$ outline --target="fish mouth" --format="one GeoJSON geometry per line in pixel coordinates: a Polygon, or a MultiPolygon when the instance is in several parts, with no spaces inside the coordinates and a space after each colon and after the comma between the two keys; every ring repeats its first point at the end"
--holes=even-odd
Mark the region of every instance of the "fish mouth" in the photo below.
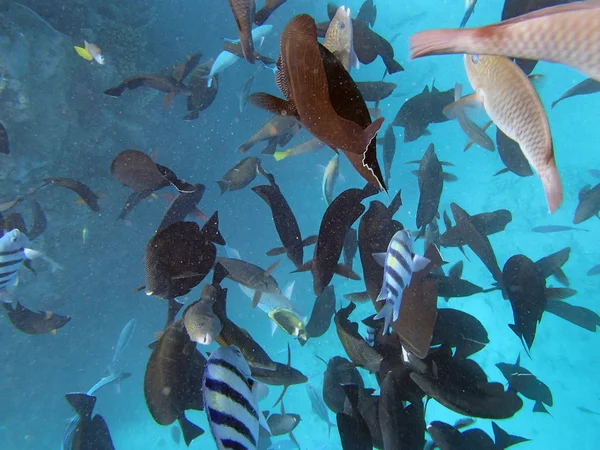
{"type": "Polygon", "coordinates": [[[152,290],[145,290],[145,294],[148,296],[150,296],[154,295],[154,291],[152,290]]]}

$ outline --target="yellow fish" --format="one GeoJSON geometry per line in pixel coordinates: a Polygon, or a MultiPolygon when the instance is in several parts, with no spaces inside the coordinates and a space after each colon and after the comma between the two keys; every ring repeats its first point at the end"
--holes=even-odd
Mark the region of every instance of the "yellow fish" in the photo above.
{"type": "Polygon", "coordinates": [[[74,48],[78,55],[84,59],[88,61],[95,60],[98,64],[103,65],[105,61],[100,49],[97,45],[89,43],[86,41],[84,41],[84,48],[76,46],[74,48]]]}
{"type": "Polygon", "coordinates": [[[278,326],[292,336],[297,337],[302,346],[305,344],[309,337],[306,331],[304,322],[294,311],[287,308],[278,307],[271,311],[268,315],[278,326]]]}

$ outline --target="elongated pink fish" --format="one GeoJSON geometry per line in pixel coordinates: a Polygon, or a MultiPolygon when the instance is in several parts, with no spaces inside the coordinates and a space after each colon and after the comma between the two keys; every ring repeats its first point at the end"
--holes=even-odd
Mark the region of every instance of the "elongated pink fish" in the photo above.
{"type": "Polygon", "coordinates": [[[470,29],[440,29],[424,31],[413,35],[410,40],[410,51],[411,59],[431,55],[468,53],[466,54],[492,55],[548,61],[567,65],[577,69],[593,79],[600,81],[600,0],[584,2],[577,2],[539,10],[492,25],[470,29]]]}

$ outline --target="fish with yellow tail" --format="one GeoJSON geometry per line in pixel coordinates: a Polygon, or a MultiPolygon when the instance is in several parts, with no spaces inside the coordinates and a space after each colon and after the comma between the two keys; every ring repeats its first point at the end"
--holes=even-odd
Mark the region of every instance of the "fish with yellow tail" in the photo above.
{"type": "Polygon", "coordinates": [[[102,54],[101,50],[97,45],[84,41],[84,47],[74,46],[75,50],[79,56],[88,61],[95,60],[99,65],[104,65],[105,61],[104,57],[102,54]]]}
{"type": "Polygon", "coordinates": [[[451,110],[475,103],[481,104],[490,118],[502,132],[518,143],[524,155],[541,178],[550,214],[555,212],[561,204],[563,197],[561,180],[556,167],[551,132],[545,111],[538,94],[526,75],[514,62],[503,56],[464,55],[464,63],[468,78],[475,93],[456,102],[449,108],[449,114],[457,114],[451,110]]]}
{"type": "Polygon", "coordinates": [[[588,1],[571,3],[542,9],[491,25],[469,29],[443,29],[429,30],[417,33],[410,38],[410,59],[431,55],[468,53],[466,54],[494,55],[535,60],[542,60],[567,65],[580,71],[596,81],[600,81],[600,1],[588,1]]]}

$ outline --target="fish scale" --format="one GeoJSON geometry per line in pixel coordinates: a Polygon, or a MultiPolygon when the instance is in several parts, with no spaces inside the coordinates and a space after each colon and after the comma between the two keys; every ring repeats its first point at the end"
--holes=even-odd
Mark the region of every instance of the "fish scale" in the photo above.
{"type": "Polygon", "coordinates": [[[542,180],[550,212],[554,212],[562,203],[562,186],[555,164],[551,132],[543,105],[535,89],[522,70],[514,63],[504,56],[483,56],[464,55],[464,61],[468,78],[473,88],[481,98],[486,112],[497,126],[509,137],[518,143],[527,159],[537,172],[542,180]]]}

